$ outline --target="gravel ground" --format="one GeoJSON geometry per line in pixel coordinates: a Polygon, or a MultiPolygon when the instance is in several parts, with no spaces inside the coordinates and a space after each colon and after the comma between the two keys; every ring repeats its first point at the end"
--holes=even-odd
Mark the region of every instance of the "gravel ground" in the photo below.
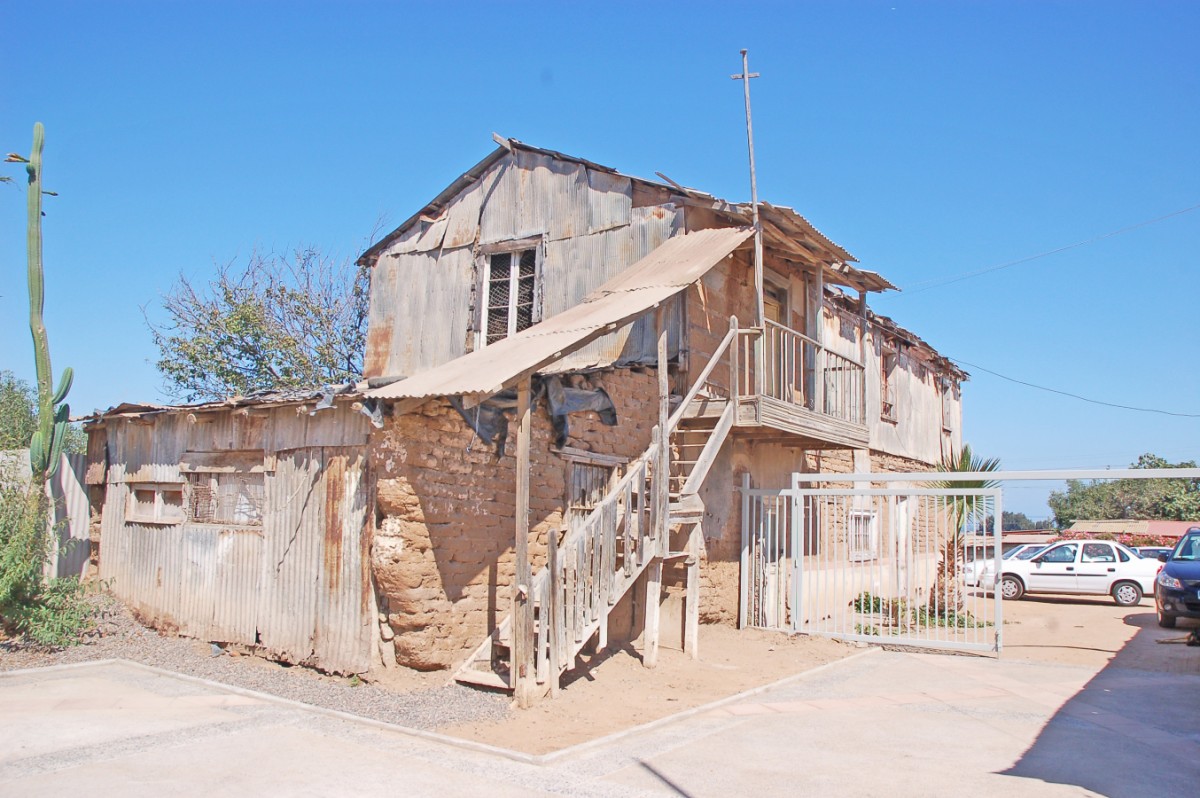
{"type": "Polygon", "coordinates": [[[309,668],[284,666],[252,656],[234,656],[224,651],[215,657],[211,644],[186,638],[162,635],[139,624],[125,607],[109,598],[97,599],[100,615],[95,632],[81,645],[52,651],[13,640],[0,640],[0,671],[109,659],[123,659],[381,721],[430,730],[474,721],[499,720],[509,713],[510,698],[457,685],[418,688],[400,692],[376,684],[321,674],[309,668]]]}

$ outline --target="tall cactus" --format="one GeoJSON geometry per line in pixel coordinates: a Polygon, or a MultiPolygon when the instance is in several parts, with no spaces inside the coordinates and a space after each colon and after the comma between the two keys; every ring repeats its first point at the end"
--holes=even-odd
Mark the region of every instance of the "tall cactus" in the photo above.
{"type": "Polygon", "coordinates": [[[44,126],[39,122],[34,125],[32,153],[26,164],[28,179],[28,225],[27,229],[28,285],[30,304],[30,327],[33,340],[37,376],[39,416],[37,429],[33,433],[30,444],[31,471],[36,481],[43,481],[54,476],[58,469],[69,422],[69,406],[64,401],[72,382],[73,372],[70,366],[63,371],[57,390],[53,390],[53,379],[47,335],[43,318],[44,294],[44,276],[42,260],[41,203],[42,194],[41,177],[42,152],[44,141],[44,126]]]}

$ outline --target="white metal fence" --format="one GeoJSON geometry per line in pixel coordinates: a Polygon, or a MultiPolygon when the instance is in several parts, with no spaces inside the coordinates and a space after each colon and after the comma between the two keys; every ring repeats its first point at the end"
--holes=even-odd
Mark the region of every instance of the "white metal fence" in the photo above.
{"type": "MultiPolygon", "coordinates": [[[[769,490],[751,489],[748,478],[743,487],[743,541],[741,615],[745,625],[878,643],[990,652],[1001,650],[1001,599],[975,584],[979,557],[999,560],[1001,549],[998,531],[983,532],[985,520],[1002,518],[1000,489],[913,487],[831,487],[829,483],[801,483],[797,473],[789,489],[769,490]]],[[[872,475],[856,475],[865,481],[872,475]]]]}

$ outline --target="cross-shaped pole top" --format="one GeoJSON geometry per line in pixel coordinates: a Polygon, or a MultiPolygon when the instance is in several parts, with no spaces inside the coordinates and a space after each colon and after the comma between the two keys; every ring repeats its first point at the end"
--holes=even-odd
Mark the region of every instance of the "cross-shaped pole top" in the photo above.
{"type": "Polygon", "coordinates": [[[759,77],[759,73],[748,73],[748,50],[743,49],[740,51],[743,61],[743,70],[741,74],[737,74],[731,75],[731,79],[738,80],[746,80],[759,77]]]}

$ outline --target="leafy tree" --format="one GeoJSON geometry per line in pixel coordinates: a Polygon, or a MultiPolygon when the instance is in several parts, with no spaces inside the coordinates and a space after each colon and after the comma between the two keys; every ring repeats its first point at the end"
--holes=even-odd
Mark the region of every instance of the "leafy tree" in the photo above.
{"type": "Polygon", "coordinates": [[[1035,521],[1025,514],[1021,512],[1016,512],[1004,511],[1002,514],[1002,531],[1040,529],[1045,528],[1051,523],[1047,520],[1035,521]]]}
{"type": "MultiPolygon", "coordinates": [[[[37,399],[35,390],[25,381],[17,378],[10,370],[0,371],[0,450],[28,449],[33,432],[37,429],[37,399]]],[[[64,448],[66,452],[82,453],[86,451],[86,433],[75,423],[68,427],[64,448]]]]}
{"type": "MultiPolygon", "coordinates": [[[[1048,503],[1054,513],[1055,524],[1062,529],[1078,519],[1099,520],[1200,520],[1200,480],[1169,478],[1155,479],[1120,479],[1108,481],[1092,480],[1068,480],[1066,492],[1051,492],[1048,503]]],[[[1196,468],[1195,461],[1171,463],[1153,454],[1142,454],[1131,467],[1136,469],[1165,468],[1196,468]]]]}
{"type": "Polygon", "coordinates": [[[222,266],[209,284],[197,286],[182,275],[161,302],[170,320],[160,325],[146,318],[160,355],[157,367],[166,380],[168,394],[188,401],[216,399],[263,390],[307,388],[361,378],[368,307],[369,274],[365,267],[331,260],[312,249],[297,250],[291,257],[252,255],[244,267],[222,266]]]}
{"type": "Polygon", "coordinates": [[[27,383],[16,378],[10,370],[0,371],[0,450],[27,449],[32,434],[37,427],[36,416],[36,400],[30,387],[27,383]]]}

